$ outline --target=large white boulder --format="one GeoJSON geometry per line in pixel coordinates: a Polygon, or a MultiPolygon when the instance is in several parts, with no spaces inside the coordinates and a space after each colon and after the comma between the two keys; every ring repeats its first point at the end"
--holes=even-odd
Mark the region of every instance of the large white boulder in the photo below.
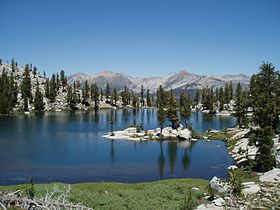
{"type": "Polygon", "coordinates": [[[241,131],[232,136],[229,140],[233,140],[242,138],[248,133],[249,133],[250,130],[249,129],[245,129],[241,131]]]}
{"type": "Polygon", "coordinates": [[[238,153],[240,150],[245,151],[246,151],[248,147],[249,141],[247,138],[243,138],[245,139],[240,140],[236,145],[232,151],[234,153],[238,153]]]}
{"type": "Polygon", "coordinates": [[[162,134],[165,138],[166,137],[170,135],[170,131],[168,129],[164,129],[162,130],[162,134]]]}
{"type": "Polygon", "coordinates": [[[260,179],[261,182],[276,182],[280,183],[280,170],[279,168],[275,168],[271,170],[267,172],[266,172],[262,175],[261,175],[259,179],[260,179]]]}
{"type": "Polygon", "coordinates": [[[124,131],[125,133],[132,134],[137,132],[137,131],[136,127],[128,127],[130,128],[126,128],[124,131]]]}
{"type": "Polygon", "coordinates": [[[242,183],[243,188],[242,191],[244,195],[253,194],[254,194],[258,193],[261,189],[259,185],[254,182],[248,182],[246,183],[242,183]]]}
{"type": "Polygon", "coordinates": [[[191,134],[190,130],[186,129],[182,129],[184,130],[180,130],[178,133],[178,137],[182,139],[188,140],[191,139],[191,134]]]}

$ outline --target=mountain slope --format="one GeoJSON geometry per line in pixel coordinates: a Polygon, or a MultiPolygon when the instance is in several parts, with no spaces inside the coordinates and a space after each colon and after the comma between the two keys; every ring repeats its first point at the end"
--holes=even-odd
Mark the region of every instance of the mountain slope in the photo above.
{"type": "Polygon", "coordinates": [[[83,84],[87,79],[90,85],[96,81],[99,87],[105,88],[107,81],[112,88],[116,88],[118,90],[123,90],[125,85],[131,90],[135,92],[140,92],[142,84],[145,89],[150,89],[151,93],[155,93],[160,84],[167,90],[172,89],[179,91],[180,90],[189,90],[200,89],[207,86],[214,89],[216,88],[223,87],[227,82],[232,81],[235,88],[239,81],[244,88],[248,87],[250,80],[250,76],[242,74],[230,75],[220,75],[222,76],[212,75],[208,76],[202,75],[197,75],[184,70],[178,72],[169,74],[169,75],[161,77],[134,78],[122,73],[117,73],[110,71],[103,71],[94,75],[88,75],[81,73],[74,74],[68,77],[68,83],[71,84],[75,81],[79,80],[83,84]]]}

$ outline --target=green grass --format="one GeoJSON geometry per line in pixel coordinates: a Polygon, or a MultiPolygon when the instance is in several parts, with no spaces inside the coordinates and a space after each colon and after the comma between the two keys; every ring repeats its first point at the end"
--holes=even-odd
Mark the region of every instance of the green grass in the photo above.
{"type": "MultiPolygon", "coordinates": [[[[89,183],[71,184],[71,193],[69,200],[74,203],[82,203],[87,206],[96,209],[184,209],[184,207],[188,201],[187,198],[190,192],[191,191],[194,203],[197,204],[197,199],[202,197],[203,193],[207,192],[208,180],[190,179],[173,179],[171,180],[167,180],[134,184],[116,183],[89,183]],[[192,190],[190,189],[193,187],[198,187],[199,191],[192,190]]],[[[21,190],[24,194],[29,184],[22,184],[24,185],[0,186],[0,191],[11,191],[21,190]]],[[[39,197],[45,194],[46,190],[44,184],[35,184],[35,197],[39,197]]],[[[56,183],[46,184],[48,189],[52,189],[56,185],[62,189],[68,184],[56,183]]]]}
{"type": "Polygon", "coordinates": [[[196,131],[194,132],[193,133],[193,138],[202,139],[205,137],[208,137],[208,139],[213,140],[222,140],[224,141],[231,137],[233,135],[230,133],[226,133],[222,131],[217,132],[219,133],[214,133],[204,132],[200,133],[196,131]]]}

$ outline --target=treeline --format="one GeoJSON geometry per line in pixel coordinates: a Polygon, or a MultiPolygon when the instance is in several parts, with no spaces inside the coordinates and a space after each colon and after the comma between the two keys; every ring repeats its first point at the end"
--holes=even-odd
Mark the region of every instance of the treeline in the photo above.
{"type": "MultiPolygon", "coordinates": [[[[14,108],[24,111],[29,111],[32,107],[37,111],[44,111],[46,103],[53,104],[57,102],[57,95],[63,96],[63,97],[67,103],[68,108],[75,110],[78,104],[81,104],[87,107],[98,109],[101,101],[112,106],[118,106],[147,107],[151,107],[155,106],[154,96],[151,95],[149,89],[145,90],[142,85],[140,93],[136,93],[130,90],[125,85],[123,91],[119,92],[116,88],[112,88],[108,82],[104,90],[95,83],[89,85],[88,80],[83,84],[76,80],[71,86],[67,84],[67,77],[62,69],[59,75],[57,72],[47,79],[45,71],[42,77],[37,68],[31,64],[25,65],[24,72],[19,76],[14,74],[18,64],[12,58],[11,65],[12,70],[9,76],[4,67],[1,77],[0,113],[3,114],[10,114],[14,108]]],[[[0,65],[2,65],[2,60],[0,60],[0,65]]]]}
{"type": "Polygon", "coordinates": [[[80,103],[86,106],[90,107],[90,102],[94,102],[93,108],[98,109],[99,107],[99,103],[102,102],[109,104],[116,107],[119,106],[131,106],[135,108],[144,107],[154,107],[155,103],[154,97],[151,95],[149,89],[145,90],[142,85],[140,95],[128,89],[127,86],[124,86],[124,90],[119,92],[116,88],[112,88],[107,81],[105,89],[98,87],[96,82],[90,85],[89,85],[87,79],[82,87],[79,82],[74,81],[72,85],[67,87],[67,101],[70,108],[75,109],[76,105],[80,103]]]}
{"type": "Polygon", "coordinates": [[[230,81],[225,84],[225,87],[216,88],[215,91],[213,88],[205,87],[200,90],[200,89],[197,90],[194,99],[194,104],[197,105],[201,102],[203,110],[209,110],[209,112],[214,114],[217,111],[221,112],[221,111],[230,109],[229,108],[230,104],[232,100],[236,100],[237,96],[237,90],[242,92],[242,89],[240,83],[238,83],[237,88],[235,94],[234,92],[232,82],[230,81]]]}

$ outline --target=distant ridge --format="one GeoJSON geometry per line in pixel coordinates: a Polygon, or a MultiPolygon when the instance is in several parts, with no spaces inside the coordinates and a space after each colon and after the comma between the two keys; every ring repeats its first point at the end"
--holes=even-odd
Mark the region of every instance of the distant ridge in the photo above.
{"type": "Polygon", "coordinates": [[[95,82],[99,85],[97,86],[104,88],[107,82],[109,83],[111,87],[115,88],[118,90],[123,90],[125,85],[131,90],[135,92],[140,92],[142,84],[145,89],[149,89],[151,93],[155,93],[160,84],[164,89],[168,90],[172,88],[176,91],[185,90],[189,90],[202,89],[203,87],[207,87],[215,89],[224,86],[227,82],[232,81],[234,88],[240,82],[243,88],[247,88],[250,82],[250,76],[243,74],[237,74],[215,75],[198,75],[185,70],[182,70],[178,72],[171,73],[166,76],[158,77],[132,77],[122,73],[113,72],[113,71],[106,70],[95,74],[91,75],[80,73],[73,74],[68,77],[68,83],[71,84],[75,81],[80,81],[82,85],[86,80],[91,84],[95,82]]]}

